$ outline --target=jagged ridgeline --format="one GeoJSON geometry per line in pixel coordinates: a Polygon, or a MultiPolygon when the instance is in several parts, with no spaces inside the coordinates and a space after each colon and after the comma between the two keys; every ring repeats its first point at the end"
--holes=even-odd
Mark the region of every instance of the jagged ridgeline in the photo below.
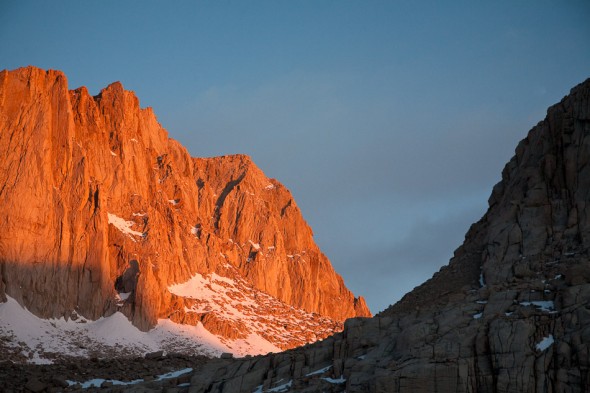
{"type": "MultiPolygon", "coordinates": [[[[39,316],[88,320],[86,332],[95,334],[99,317],[130,319],[140,328],[161,327],[161,322],[205,326],[243,354],[253,350],[252,341],[286,348],[329,335],[347,317],[369,315],[362,298],[355,299],[311,240],[311,233],[287,190],[274,180],[266,178],[246,156],[192,159],[180,145],[169,139],[149,109],[140,109],[136,97],[116,83],[92,98],[84,88],[69,92],[62,73],[28,68],[0,74],[0,146],[6,162],[0,168],[0,295],[8,301],[0,306],[0,320],[20,303],[39,316]]],[[[377,317],[348,319],[342,332],[315,343],[280,353],[241,359],[220,358],[193,367],[189,392],[590,392],[590,84],[588,79],[547,112],[547,117],[530,131],[502,172],[502,180],[493,188],[487,213],[471,227],[448,265],[377,317]]],[[[135,391],[164,389],[156,381],[134,386],[135,391]]]]}
{"type": "Polygon", "coordinates": [[[242,342],[239,353],[257,352],[254,343],[261,340],[281,350],[319,339],[340,330],[346,318],[371,315],[363,299],[354,297],[312,239],[312,232],[288,190],[276,180],[267,178],[246,155],[193,159],[179,143],[169,138],[150,108],[140,109],[138,97],[115,82],[93,97],[84,87],[69,91],[64,73],[29,67],[0,73],[0,206],[0,300],[14,299],[37,317],[92,321],[121,312],[140,330],[150,330],[163,320],[194,326],[200,324],[232,348],[232,342],[242,342]]]}
{"type": "Polygon", "coordinates": [[[406,295],[402,300],[374,318],[347,320],[343,332],[315,344],[269,356],[234,361],[218,360],[196,370],[192,380],[191,392],[250,392],[254,391],[345,392],[590,392],[590,79],[576,87],[559,103],[549,108],[546,118],[532,129],[516,149],[516,154],[504,168],[501,181],[493,188],[487,213],[468,230],[464,243],[456,251],[452,260],[429,280],[406,295]]]}

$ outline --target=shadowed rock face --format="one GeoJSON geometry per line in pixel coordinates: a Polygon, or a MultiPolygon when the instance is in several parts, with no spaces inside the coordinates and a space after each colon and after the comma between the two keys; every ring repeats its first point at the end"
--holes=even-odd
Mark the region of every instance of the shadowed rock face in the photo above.
{"type": "MultiPolygon", "coordinates": [[[[209,329],[220,332],[229,331],[217,314],[190,312],[187,298],[172,294],[167,287],[185,282],[198,273],[206,277],[215,273],[272,296],[282,303],[316,315],[321,336],[338,329],[346,318],[371,315],[363,299],[354,297],[315,244],[312,235],[289,191],[276,180],[267,178],[246,155],[193,159],[180,144],[169,138],[150,108],[141,109],[137,97],[117,82],[112,84],[93,97],[84,87],[71,91],[63,73],[29,67],[0,73],[0,187],[0,299],[10,296],[39,316],[47,318],[70,317],[74,312],[92,320],[121,310],[139,327],[147,330],[160,318],[174,317],[178,321],[203,322],[209,329]]],[[[306,343],[303,339],[280,343],[282,348],[306,343]]]]}
{"type": "Polygon", "coordinates": [[[503,170],[501,182],[494,187],[487,212],[467,233],[464,244],[457,249],[452,260],[429,280],[409,293],[399,302],[373,318],[347,320],[343,332],[317,343],[274,355],[233,361],[219,360],[198,369],[192,379],[191,392],[249,392],[280,387],[277,391],[324,392],[582,392],[590,389],[590,79],[573,89],[569,95],[548,110],[546,119],[535,126],[518,146],[515,155],[503,170]]]}

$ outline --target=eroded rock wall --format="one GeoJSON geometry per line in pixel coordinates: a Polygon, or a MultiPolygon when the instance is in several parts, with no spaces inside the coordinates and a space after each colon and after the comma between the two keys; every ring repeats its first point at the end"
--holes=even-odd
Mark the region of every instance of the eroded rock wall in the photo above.
{"type": "Polygon", "coordinates": [[[112,84],[93,97],[84,87],[71,91],[62,72],[27,68],[0,72],[0,150],[3,160],[0,171],[0,296],[10,295],[37,315],[48,318],[81,315],[93,319],[121,310],[139,327],[146,330],[160,318],[167,318],[182,306],[182,301],[167,290],[170,285],[186,281],[193,275],[227,271],[227,264],[251,285],[287,304],[340,322],[349,317],[370,315],[363,299],[354,297],[313,241],[312,234],[289,191],[276,180],[267,178],[248,157],[241,155],[201,159],[191,157],[179,143],[169,138],[150,108],[142,109],[136,96],[117,82],[112,84]]]}

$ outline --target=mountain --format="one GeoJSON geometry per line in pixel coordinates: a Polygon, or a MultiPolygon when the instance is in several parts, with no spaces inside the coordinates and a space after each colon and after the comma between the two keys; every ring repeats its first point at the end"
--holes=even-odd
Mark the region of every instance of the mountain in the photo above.
{"type": "MultiPolygon", "coordinates": [[[[215,352],[226,350],[242,355],[290,348],[322,338],[342,329],[342,322],[350,317],[371,315],[362,297],[355,298],[314,242],[312,234],[290,192],[276,180],[267,178],[248,156],[240,155],[195,159],[160,126],[151,108],[141,109],[138,98],[117,81],[92,97],[84,86],[70,91],[63,72],[28,67],[0,73],[0,190],[0,301],[6,301],[0,331],[18,340],[23,329],[7,326],[15,302],[26,308],[18,320],[31,322],[31,315],[70,325],[55,333],[65,340],[72,338],[69,328],[88,333],[90,324],[98,321],[132,330],[138,335],[155,328],[170,332],[186,326],[203,327],[221,343],[215,352]]],[[[55,349],[27,348],[33,358],[48,356],[55,349]]],[[[44,329],[45,322],[36,319],[39,329],[44,329]]]]}
{"type": "Polygon", "coordinates": [[[322,341],[278,354],[238,360],[218,359],[195,369],[191,382],[190,392],[463,392],[586,392],[590,388],[590,78],[574,88],[562,101],[548,109],[546,118],[535,126],[516,148],[515,155],[504,168],[501,181],[493,188],[486,214],[468,230],[464,242],[455,252],[452,260],[429,280],[406,295],[397,303],[373,318],[359,318],[347,320],[344,331],[322,341]]]}
{"type": "Polygon", "coordinates": [[[227,354],[213,360],[152,353],[141,359],[117,357],[111,350],[139,338],[146,351],[168,345],[167,352],[196,335],[213,355],[228,348],[238,354],[253,353],[253,342],[271,344],[286,316],[294,326],[307,320],[309,328],[286,325],[292,334],[324,326],[326,333],[347,316],[369,314],[361,299],[355,300],[338,278],[310,291],[318,297],[330,295],[347,299],[341,311],[324,312],[325,323],[315,322],[323,301],[304,300],[307,280],[334,272],[310,239],[311,233],[287,191],[278,182],[265,178],[245,156],[193,159],[161,129],[150,110],[140,110],[135,96],[115,83],[93,98],[83,89],[69,92],[62,73],[31,68],[0,73],[0,140],[6,163],[1,169],[0,293],[7,302],[0,304],[0,349],[22,354],[20,340],[30,339],[28,357],[34,361],[47,354],[34,351],[55,329],[79,340],[62,336],[76,356],[94,356],[84,349],[91,341],[108,347],[100,355],[82,363],[57,357],[53,365],[27,365],[4,361],[0,366],[0,388],[39,391],[53,387],[83,392],[87,386],[102,386],[101,391],[180,392],[587,392],[590,386],[590,79],[572,89],[520,143],[490,196],[488,211],[468,232],[448,265],[386,310],[372,318],[350,318],[344,324],[344,330],[320,341],[278,353],[232,360],[227,354]],[[264,281],[262,273],[274,272],[281,284],[264,281]],[[305,280],[283,276],[296,268],[305,280]],[[264,326],[275,329],[265,340],[264,326]]]}

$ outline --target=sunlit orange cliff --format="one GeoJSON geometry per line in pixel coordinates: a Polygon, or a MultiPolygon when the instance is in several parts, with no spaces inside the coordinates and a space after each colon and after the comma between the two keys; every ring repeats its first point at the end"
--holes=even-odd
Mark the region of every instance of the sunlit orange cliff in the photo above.
{"type": "Polygon", "coordinates": [[[0,302],[8,295],[42,318],[98,318],[120,311],[142,330],[150,329],[160,318],[188,324],[201,323],[214,334],[231,339],[246,338],[255,331],[282,349],[322,338],[341,329],[345,318],[371,315],[362,297],[355,298],[312,239],[312,232],[288,190],[276,180],[270,179],[245,155],[193,159],[179,143],[169,138],[150,108],[140,109],[138,98],[117,81],[92,97],[84,86],[70,91],[64,73],[29,67],[0,73],[0,197],[0,302]],[[190,285],[203,289],[190,295],[187,291],[190,285]],[[287,314],[297,315],[299,319],[279,319],[287,314]]]}

